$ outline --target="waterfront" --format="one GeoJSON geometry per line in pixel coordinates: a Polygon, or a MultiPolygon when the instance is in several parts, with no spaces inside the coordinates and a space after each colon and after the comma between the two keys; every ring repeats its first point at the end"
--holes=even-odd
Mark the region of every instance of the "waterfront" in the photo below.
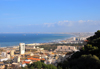
{"type": "MultiPolygon", "coordinates": [[[[18,34],[19,33],[15,34],[0,34],[0,47],[5,47],[18,46],[20,42],[21,43],[24,43],[29,45],[33,45],[36,44],[34,45],[49,43],[62,43],[66,44],[67,42],[67,44],[72,42],[69,41],[75,41],[75,39],[78,40],[84,40],[88,37],[93,35],[93,33],[71,33],[57,34],[31,34],[27,33],[27,34],[22,33],[18,34]]],[[[76,43],[78,42],[73,42],[76,43]]]]}
{"type": "MultiPolygon", "coordinates": [[[[57,66],[58,64],[58,63],[62,62],[67,61],[67,59],[71,57],[71,55],[75,53],[75,52],[79,52],[79,51],[83,46],[84,48],[84,45],[86,38],[90,37],[92,34],[91,35],[88,33],[77,33],[77,37],[74,32],[74,34],[37,34],[39,35],[33,34],[32,33],[30,37],[30,34],[26,34],[22,35],[23,34],[17,34],[17,37],[16,35],[15,37],[16,34],[8,34],[8,35],[4,37],[2,38],[8,39],[8,36],[9,35],[9,37],[10,37],[8,41],[10,42],[12,39],[17,40],[18,38],[19,42],[22,38],[25,39],[26,37],[24,36],[28,36],[27,37],[27,40],[34,37],[32,36],[34,35],[35,39],[36,37],[37,36],[40,41],[40,35],[42,39],[45,38],[46,40],[49,39],[54,39],[54,37],[57,38],[56,42],[38,43],[27,44],[25,43],[19,43],[19,46],[15,46],[9,47],[11,46],[5,47],[1,47],[0,50],[0,60],[4,66],[1,68],[5,68],[6,63],[8,66],[6,67],[10,68],[14,68],[13,65],[16,67],[16,66],[20,68],[21,67],[26,67],[28,63],[29,64],[36,63],[44,61],[44,64],[48,65],[49,64],[53,64],[51,65],[57,66]],[[62,40],[58,40],[58,38],[56,37],[60,37],[61,39],[62,40]],[[10,66],[8,63],[9,60],[10,66]],[[20,35],[20,39],[19,37],[20,35]],[[71,37],[68,37],[69,36],[71,37]],[[46,38],[47,37],[49,38],[46,38]],[[62,37],[64,38],[61,38],[62,37]],[[15,38],[17,39],[14,39],[15,38]]],[[[12,42],[14,42],[13,40],[12,42]]]]}
{"type": "Polygon", "coordinates": [[[45,43],[52,42],[56,42],[67,39],[74,36],[75,35],[65,34],[0,34],[0,46],[3,47],[12,46],[16,46],[20,44],[18,43],[24,43],[28,44],[35,43],[45,43]]]}

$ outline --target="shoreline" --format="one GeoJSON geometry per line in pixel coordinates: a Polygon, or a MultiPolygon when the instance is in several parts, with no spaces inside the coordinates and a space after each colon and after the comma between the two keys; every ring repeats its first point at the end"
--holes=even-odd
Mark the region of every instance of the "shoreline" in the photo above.
{"type": "MultiPolygon", "coordinates": [[[[58,39],[56,39],[52,41],[48,42],[44,42],[36,43],[29,43],[24,45],[32,45],[30,46],[35,45],[40,45],[43,44],[41,45],[46,44],[53,43],[57,43],[69,40],[70,39],[77,38],[78,37],[82,38],[80,37],[90,37],[91,35],[86,36],[82,36],[73,34],[67,34],[72,36],[68,38],[58,39]]],[[[2,45],[0,48],[7,48],[14,47],[18,47],[20,45],[13,45],[11,46],[6,46],[2,47],[2,45]]],[[[21,41],[20,43],[22,43],[21,41]]]]}
{"type": "Polygon", "coordinates": [[[30,45],[30,46],[38,44],[42,45],[45,44],[55,43],[59,43],[59,42],[67,40],[71,38],[75,37],[74,35],[73,37],[65,38],[66,39],[61,39],[55,42],[51,42],[39,43],[34,43],[24,44],[26,45],[30,45]]]}
{"type": "MultiPolygon", "coordinates": [[[[61,41],[51,42],[39,43],[32,43],[26,44],[24,45],[31,46],[35,46],[33,45],[37,46],[47,44],[52,44],[50,43],[54,44],[57,43],[68,40],[74,37],[78,37],[77,36],[73,36],[65,39],[59,40],[61,41]]],[[[13,48],[11,47],[15,48],[13,47],[18,47],[19,45],[14,46],[16,45],[13,46],[1,47],[0,48],[13,48]]]]}
{"type": "MultiPolygon", "coordinates": [[[[26,44],[25,42],[25,45],[37,45],[38,43],[38,45],[51,43],[57,43],[61,41],[69,39],[76,36],[73,36],[75,35],[69,34],[67,35],[71,35],[71,37],[60,39],[50,40],[52,41],[46,42],[41,42],[37,43],[39,42],[35,43],[28,43],[26,44]]],[[[18,47],[20,45],[13,45],[11,46],[0,46],[0,48],[7,48],[14,47],[18,47]]],[[[24,42],[19,42],[22,43],[24,42]]]]}

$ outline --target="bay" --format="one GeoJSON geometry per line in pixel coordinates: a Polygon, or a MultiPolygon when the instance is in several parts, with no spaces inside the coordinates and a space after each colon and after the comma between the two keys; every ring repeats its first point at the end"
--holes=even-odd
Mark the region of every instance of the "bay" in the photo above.
{"type": "Polygon", "coordinates": [[[16,46],[20,44],[18,43],[23,43],[27,44],[34,43],[43,43],[52,42],[56,42],[62,40],[67,39],[73,36],[74,35],[66,34],[0,34],[0,47],[14,46],[16,46]]]}

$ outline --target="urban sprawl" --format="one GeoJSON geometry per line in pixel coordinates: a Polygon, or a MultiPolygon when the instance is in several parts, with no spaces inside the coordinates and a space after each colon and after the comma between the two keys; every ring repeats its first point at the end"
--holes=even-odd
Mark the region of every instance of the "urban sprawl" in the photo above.
{"type": "Polygon", "coordinates": [[[30,64],[38,61],[42,61],[46,64],[52,64],[56,66],[57,66],[57,63],[62,62],[66,60],[67,62],[67,58],[71,58],[70,57],[74,52],[79,51],[80,48],[81,50],[82,46],[83,48],[86,41],[86,37],[87,38],[92,35],[94,34],[92,33],[93,34],[87,33],[83,34],[79,33],[77,34],[73,33],[71,34],[76,35],[78,36],[74,37],[64,40],[58,42],[44,43],[35,43],[31,44],[19,43],[19,46],[5,47],[1,47],[0,50],[0,69],[5,69],[5,67],[8,67],[8,69],[14,69],[15,67],[19,68],[17,67],[24,67],[28,65],[26,64],[30,64]],[[41,44],[42,46],[45,45],[49,45],[51,44],[58,44],[57,48],[53,50],[53,49],[46,50],[43,48],[41,48],[41,44]],[[74,45],[78,45],[76,46],[72,46],[72,44],[74,45]],[[77,44],[84,44],[80,46],[80,45],[77,44]]]}

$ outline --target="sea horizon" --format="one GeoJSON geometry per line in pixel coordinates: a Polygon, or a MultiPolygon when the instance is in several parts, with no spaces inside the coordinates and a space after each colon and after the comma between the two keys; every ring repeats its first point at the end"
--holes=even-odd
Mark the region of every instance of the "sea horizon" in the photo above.
{"type": "Polygon", "coordinates": [[[0,47],[5,47],[14,46],[18,46],[20,42],[21,43],[29,44],[36,43],[45,43],[54,42],[58,42],[62,40],[68,39],[69,38],[74,37],[74,35],[68,34],[38,34],[40,33],[36,34],[26,33],[27,34],[23,33],[19,33],[15,34],[9,33],[11,34],[0,34],[0,47]]]}

